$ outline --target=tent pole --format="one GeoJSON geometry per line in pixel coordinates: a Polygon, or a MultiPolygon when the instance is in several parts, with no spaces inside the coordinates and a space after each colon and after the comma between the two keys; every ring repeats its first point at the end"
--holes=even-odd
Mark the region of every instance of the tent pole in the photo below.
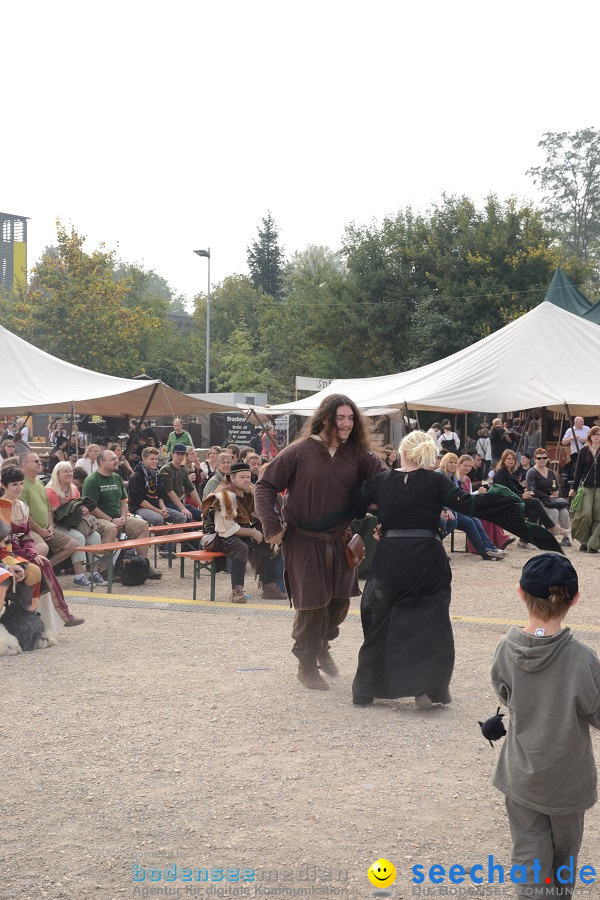
{"type": "MultiPolygon", "coordinates": [[[[70,448],[72,444],[73,433],[74,417],[74,401],[72,401],[70,416],[69,431],[69,445],[68,443],[69,450],[70,454],[70,448]]],[[[78,456],[79,449],[79,445],[78,442],[75,451],[78,456]]]]}
{"type": "Polygon", "coordinates": [[[465,417],[465,423],[464,440],[464,450],[465,454],[467,453],[468,439],[468,414],[466,411],[464,415],[465,417]]]}

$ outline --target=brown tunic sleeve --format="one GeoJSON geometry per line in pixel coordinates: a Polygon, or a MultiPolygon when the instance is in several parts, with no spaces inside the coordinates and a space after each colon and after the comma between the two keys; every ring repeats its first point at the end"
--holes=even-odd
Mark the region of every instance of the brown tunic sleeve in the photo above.
{"type": "Polygon", "coordinates": [[[297,462],[295,444],[280,452],[277,456],[269,465],[255,486],[254,497],[255,511],[263,526],[264,535],[267,540],[281,530],[281,524],[278,512],[277,495],[288,489],[295,476],[297,462]]]}

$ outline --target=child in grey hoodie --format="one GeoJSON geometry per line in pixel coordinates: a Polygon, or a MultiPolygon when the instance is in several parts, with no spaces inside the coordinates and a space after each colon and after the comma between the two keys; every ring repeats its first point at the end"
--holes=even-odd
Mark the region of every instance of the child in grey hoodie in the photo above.
{"type": "MultiPolygon", "coordinates": [[[[589,726],[600,728],[600,662],[594,651],[574,638],[569,629],[561,627],[563,619],[579,598],[577,573],[567,558],[554,552],[532,557],[524,566],[518,591],[527,607],[528,621],[523,628],[512,627],[497,647],[492,668],[492,682],[501,701],[510,710],[510,726],[499,756],[493,783],[504,794],[513,843],[512,865],[527,866],[527,884],[516,885],[516,897],[572,896],[577,870],[577,858],[583,835],[584,813],[597,802],[597,777],[589,726]]],[[[590,883],[591,871],[584,868],[580,874],[581,881],[590,883]]]]}

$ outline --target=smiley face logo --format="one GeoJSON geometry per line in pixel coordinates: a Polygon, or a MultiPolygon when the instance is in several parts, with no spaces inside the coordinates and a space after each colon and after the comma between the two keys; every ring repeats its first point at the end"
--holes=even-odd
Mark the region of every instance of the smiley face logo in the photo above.
{"type": "Polygon", "coordinates": [[[371,864],[368,870],[368,877],[370,881],[375,887],[382,888],[390,886],[396,880],[396,870],[393,864],[386,859],[380,858],[371,864]]]}

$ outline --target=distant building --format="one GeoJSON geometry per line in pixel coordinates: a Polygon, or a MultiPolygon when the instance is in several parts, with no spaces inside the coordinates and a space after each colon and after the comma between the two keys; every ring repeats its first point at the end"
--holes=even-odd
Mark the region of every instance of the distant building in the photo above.
{"type": "Polygon", "coordinates": [[[19,286],[25,289],[27,280],[27,217],[0,212],[0,286],[8,291],[16,290],[19,286]]]}
{"type": "Polygon", "coordinates": [[[167,319],[174,327],[178,332],[187,333],[194,331],[196,328],[194,317],[186,313],[181,313],[167,312],[167,319]]]}
{"type": "Polygon", "coordinates": [[[268,396],[266,393],[248,392],[237,392],[233,393],[219,393],[197,394],[189,394],[194,398],[213,402],[228,406],[233,410],[239,405],[251,407],[258,406],[265,406],[268,402],[268,396]]]}

